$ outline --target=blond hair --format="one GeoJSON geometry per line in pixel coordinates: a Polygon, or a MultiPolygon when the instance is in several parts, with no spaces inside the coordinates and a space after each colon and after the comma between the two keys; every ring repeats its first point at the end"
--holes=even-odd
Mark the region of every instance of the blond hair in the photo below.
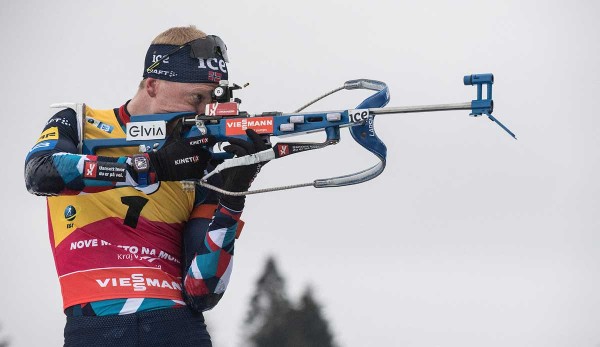
{"type": "MultiPolygon", "coordinates": [[[[198,29],[194,25],[190,25],[186,27],[174,27],[170,28],[163,32],[157,35],[154,39],[151,44],[161,44],[178,45],[182,45],[186,43],[199,38],[203,38],[207,36],[204,32],[198,29]]],[[[141,89],[145,87],[145,78],[139,84],[138,88],[141,89]]]]}
{"type": "Polygon", "coordinates": [[[204,32],[198,29],[195,26],[191,25],[186,27],[175,27],[168,29],[157,36],[152,42],[152,44],[162,44],[181,45],[193,40],[207,36],[204,32]]]}

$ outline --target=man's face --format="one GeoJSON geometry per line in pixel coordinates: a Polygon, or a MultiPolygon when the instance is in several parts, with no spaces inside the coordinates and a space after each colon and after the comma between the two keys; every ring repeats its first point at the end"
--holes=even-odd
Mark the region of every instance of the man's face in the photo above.
{"type": "Polygon", "coordinates": [[[195,112],[199,114],[204,114],[206,105],[212,102],[211,93],[219,84],[205,83],[185,83],[173,82],[161,80],[157,80],[158,85],[156,89],[156,93],[153,105],[153,113],[189,112],[195,112]]]}

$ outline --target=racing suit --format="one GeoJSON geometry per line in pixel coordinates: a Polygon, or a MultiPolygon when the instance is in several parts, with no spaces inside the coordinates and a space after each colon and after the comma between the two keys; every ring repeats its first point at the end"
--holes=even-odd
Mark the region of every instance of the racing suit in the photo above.
{"type": "MultiPolygon", "coordinates": [[[[159,182],[148,185],[137,184],[138,175],[131,167],[131,156],[138,153],[138,147],[102,148],[93,155],[81,154],[81,145],[85,140],[126,138],[125,128],[130,118],[126,105],[108,110],[96,110],[84,105],[82,116],[69,107],[57,113],[46,124],[41,135],[27,156],[25,166],[25,178],[27,189],[34,194],[47,196],[47,208],[49,235],[63,300],[63,308],[68,317],[119,316],[157,310],[157,314],[175,309],[202,311],[213,308],[225,292],[231,271],[235,237],[242,223],[239,219],[241,211],[233,211],[219,204],[216,194],[199,187],[190,181],[159,182]]],[[[214,186],[220,184],[220,176],[215,174],[214,186]]],[[[65,329],[65,341],[68,340],[68,329],[65,329]]]]}

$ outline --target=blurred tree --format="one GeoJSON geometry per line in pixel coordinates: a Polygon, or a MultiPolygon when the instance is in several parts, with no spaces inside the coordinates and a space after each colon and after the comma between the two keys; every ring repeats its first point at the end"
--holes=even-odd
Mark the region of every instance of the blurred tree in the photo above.
{"type": "Polygon", "coordinates": [[[322,315],[320,306],[313,297],[312,289],[308,287],[303,294],[300,300],[299,306],[297,310],[295,310],[294,319],[292,319],[293,326],[299,327],[295,330],[299,332],[301,337],[300,345],[307,346],[334,347],[333,337],[329,330],[329,325],[322,315]]]}
{"type": "MultiPolygon", "coordinates": [[[[9,342],[8,339],[0,339],[0,347],[7,347],[9,346],[9,342]]],[[[1,325],[0,324],[0,333],[2,329],[1,325]]]]}
{"type": "Polygon", "coordinates": [[[251,345],[261,347],[331,347],[335,346],[332,335],[329,330],[329,323],[322,317],[320,305],[314,300],[312,290],[308,287],[303,294],[298,305],[291,305],[285,291],[285,280],[280,274],[273,258],[269,256],[262,275],[258,279],[255,292],[251,300],[246,321],[248,339],[251,345]]]}
{"type": "Polygon", "coordinates": [[[285,340],[284,325],[285,327],[285,318],[291,308],[285,290],[285,282],[283,278],[280,274],[273,258],[269,257],[265,265],[264,271],[256,283],[256,289],[251,301],[246,320],[247,330],[250,340],[258,346],[284,346],[285,340]]]}

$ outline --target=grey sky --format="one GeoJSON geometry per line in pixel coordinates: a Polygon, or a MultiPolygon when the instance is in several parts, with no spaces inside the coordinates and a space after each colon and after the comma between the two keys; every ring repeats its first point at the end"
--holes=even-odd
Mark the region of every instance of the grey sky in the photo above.
{"type": "MultiPolygon", "coordinates": [[[[476,88],[461,85],[464,74],[494,72],[495,114],[518,135],[516,142],[486,118],[472,119],[463,111],[428,114],[378,116],[375,128],[388,147],[388,165],[381,177],[360,186],[320,190],[309,188],[250,197],[245,214],[246,228],[236,246],[234,275],[223,301],[207,315],[216,346],[240,346],[240,328],[255,281],[268,254],[275,254],[294,298],[310,283],[342,346],[598,346],[600,342],[600,258],[598,156],[600,123],[595,104],[600,90],[598,2],[594,1],[340,1],[329,0],[289,2],[260,0],[231,2],[185,1],[26,1],[4,0],[0,14],[3,83],[0,88],[5,128],[0,141],[4,150],[2,207],[0,317],[3,335],[11,335],[12,346],[61,345],[64,321],[59,288],[48,240],[44,199],[27,194],[22,177],[22,162],[52,112],[47,105],[64,101],[85,102],[99,109],[119,106],[136,92],[147,46],[156,34],[171,26],[193,24],[224,39],[229,48],[231,79],[238,83],[251,82],[250,87],[239,94],[247,111],[290,111],[347,80],[361,77],[382,80],[390,86],[391,106],[471,101],[476,88]]],[[[332,148],[270,163],[256,181],[256,187],[302,182],[363,169],[375,161],[343,131],[342,143],[332,148]]],[[[312,109],[353,108],[368,93],[347,92],[322,103],[312,109]]]]}

